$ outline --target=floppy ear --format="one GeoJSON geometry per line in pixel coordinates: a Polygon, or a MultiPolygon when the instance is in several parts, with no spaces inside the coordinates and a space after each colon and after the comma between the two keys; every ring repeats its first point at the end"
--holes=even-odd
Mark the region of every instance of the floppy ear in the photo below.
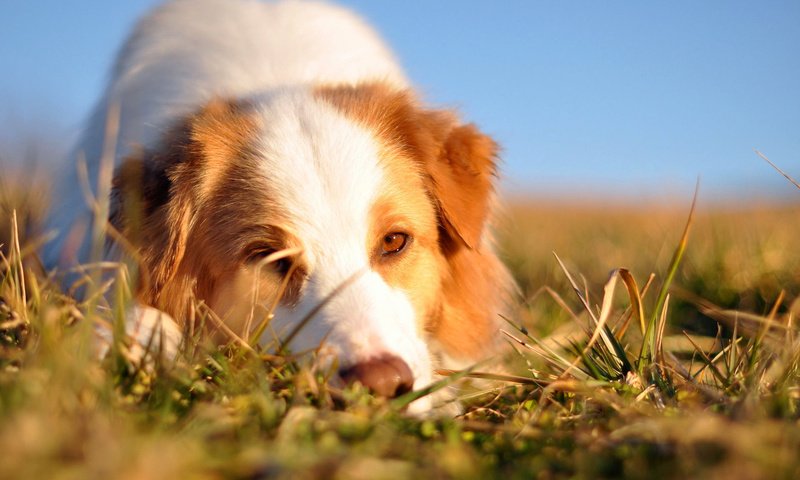
{"type": "Polygon", "coordinates": [[[443,302],[441,313],[431,333],[451,358],[478,360],[491,354],[496,337],[498,315],[507,309],[510,280],[506,270],[484,238],[492,207],[494,181],[496,176],[498,147],[492,139],[478,130],[474,124],[459,125],[453,116],[429,111],[428,116],[439,117],[433,127],[434,137],[439,137],[440,147],[437,155],[426,157],[424,169],[429,178],[432,195],[439,208],[442,234],[441,243],[449,269],[442,281],[443,302]]]}
{"type": "Polygon", "coordinates": [[[481,244],[484,228],[490,212],[493,192],[493,182],[496,172],[496,160],[498,148],[492,139],[478,130],[473,124],[454,126],[447,129],[438,154],[426,159],[424,168],[430,180],[430,187],[435,201],[439,208],[444,229],[451,239],[470,248],[478,248],[481,244]]]}
{"type": "Polygon", "coordinates": [[[115,173],[112,186],[110,217],[110,222],[123,236],[133,250],[132,255],[139,263],[139,290],[140,300],[150,305],[159,306],[158,295],[175,274],[178,266],[183,258],[192,210],[191,193],[179,187],[180,164],[194,163],[189,159],[195,150],[187,147],[188,135],[176,135],[169,149],[162,153],[144,151],[124,160],[115,173]]]}
{"type": "Polygon", "coordinates": [[[159,148],[154,151],[144,151],[125,160],[117,170],[113,182],[110,221],[133,247],[135,256],[142,268],[138,293],[140,301],[163,309],[174,316],[179,312],[181,299],[174,298],[177,292],[189,292],[193,289],[191,273],[178,277],[199,204],[212,193],[237,152],[241,150],[254,126],[246,114],[246,105],[224,100],[212,100],[200,111],[187,117],[173,128],[162,140],[159,148]]]}

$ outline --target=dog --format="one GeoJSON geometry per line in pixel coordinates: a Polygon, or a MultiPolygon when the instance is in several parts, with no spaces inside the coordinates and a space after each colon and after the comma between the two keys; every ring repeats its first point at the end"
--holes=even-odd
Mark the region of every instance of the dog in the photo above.
{"type": "MultiPolygon", "coordinates": [[[[325,3],[291,1],[264,3],[253,0],[175,0],[156,9],[141,20],[120,51],[108,85],[72,155],[84,158],[92,194],[111,199],[107,219],[116,235],[110,237],[107,259],[134,258],[140,269],[129,331],[158,317],[172,338],[179,338],[199,301],[224,323],[223,330],[247,339],[263,317],[272,314],[263,342],[278,339],[296,352],[316,350],[318,363],[335,367],[341,380],[361,383],[379,395],[391,398],[433,383],[435,368],[463,368],[494,353],[500,316],[508,309],[512,280],[494,250],[491,231],[499,146],[473,124],[462,123],[454,112],[423,106],[389,49],[367,24],[350,11],[325,3]]],[[[66,270],[90,256],[85,233],[94,220],[87,210],[80,179],[74,172],[65,183],[51,224],[62,234],[45,255],[49,266],[66,270]]],[[[432,406],[427,396],[411,404],[410,412],[425,412],[432,406]]],[[[227,338],[207,324],[208,335],[220,342],[227,338]]]]}

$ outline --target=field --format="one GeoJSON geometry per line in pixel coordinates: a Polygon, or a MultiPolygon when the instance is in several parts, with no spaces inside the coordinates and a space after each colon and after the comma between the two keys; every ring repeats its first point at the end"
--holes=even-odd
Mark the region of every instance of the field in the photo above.
{"type": "Polygon", "coordinates": [[[92,350],[92,321],[118,321],[120,308],[100,309],[91,301],[78,305],[63,295],[35,267],[36,238],[24,238],[25,225],[36,221],[39,195],[26,187],[12,192],[7,185],[0,193],[0,231],[5,254],[0,289],[0,478],[347,478],[800,478],[800,339],[797,322],[800,306],[800,201],[749,205],[712,205],[700,199],[690,221],[691,199],[655,204],[514,200],[498,225],[499,247],[520,285],[520,308],[503,328],[508,347],[503,369],[481,379],[482,365],[465,374],[473,385],[449,384],[444,388],[458,388],[467,408],[458,418],[413,419],[402,415],[403,398],[390,402],[375,399],[358,387],[339,390],[308,370],[305,361],[267,355],[239,347],[202,347],[186,352],[177,363],[135,360],[122,343],[101,363],[92,350]]]}

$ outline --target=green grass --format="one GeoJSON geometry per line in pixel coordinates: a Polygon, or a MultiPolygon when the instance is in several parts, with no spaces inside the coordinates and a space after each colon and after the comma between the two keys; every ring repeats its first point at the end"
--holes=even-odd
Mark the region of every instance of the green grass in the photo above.
{"type": "Polygon", "coordinates": [[[202,344],[173,362],[133,360],[122,341],[104,361],[96,361],[92,324],[96,321],[119,322],[117,309],[96,309],[63,296],[37,269],[32,254],[38,239],[15,236],[38,217],[36,196],[1,190],[3,261],[0,272],[0,478],[651,478],[800,478],[800,336],[796,325],[800,304],[800,204],[699,207],[685,236],[690,204],[635,206],[542,202],[515,202],[499,229],[501,249],[521,287],[523,302],[503,330],[509,344],[506,371],[464,393],[465,413],[457,418],[411,419],[402,414],[398,404],[375,399],[356,386],[338,390],[301,359],[261,355],[232,346],[217,348],[202,344]]]}

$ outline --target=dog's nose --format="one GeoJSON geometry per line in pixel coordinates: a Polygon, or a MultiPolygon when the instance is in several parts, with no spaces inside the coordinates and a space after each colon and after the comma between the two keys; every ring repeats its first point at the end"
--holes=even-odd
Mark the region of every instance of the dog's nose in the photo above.
{"type": "Polygon", "coordinates": [[[348,383],[359,382],[377,395],[388,398],[393,398],[413,390],[413,375],[408,365],[401,359],[392,355],[385,355],[362,362],[341,370],[339,374],[344,381],[348,383]]]}

